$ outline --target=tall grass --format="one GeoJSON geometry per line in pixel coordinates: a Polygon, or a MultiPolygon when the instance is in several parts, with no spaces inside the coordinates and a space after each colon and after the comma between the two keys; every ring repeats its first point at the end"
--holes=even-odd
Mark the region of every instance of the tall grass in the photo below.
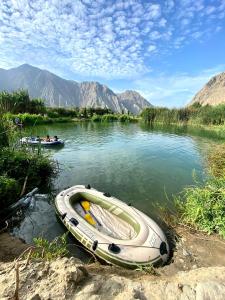
{"type": "Polygon", "coordinates": [[[208,106],[210,105],[202,106],[198,103],[191,106],[179,109],[171,109],[158,107],[152,108],[147,108],[142,111],[141,116],[144,121],[151,124],[156,123],[171,124],[175,123],[190,124],[217,125],[225,125],[225,104],[221,104],[216,106],[208,106]]]}
{"type": "Polygon", "coordinates": [[[208,161],[211,172],[211,176],[202,186],[190,187],[186,188],[179,196],[175,198],[175,202],[178,213],[178,218],[183,222],[195,228],[206,232],[209,234],[213,233],[217,233],[225,239],[225,154],[225,144],[218,146],[210,153],[208,161]]]}

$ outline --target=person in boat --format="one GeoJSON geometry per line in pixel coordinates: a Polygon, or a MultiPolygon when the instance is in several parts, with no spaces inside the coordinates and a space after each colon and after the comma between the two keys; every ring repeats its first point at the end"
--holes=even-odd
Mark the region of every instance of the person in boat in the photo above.
{"type": "Polygon", "coordinates": [[[45,139],[46,142],[50,142],[51,141],[49,135],[47,135],[45,139]]]}
{"type": "Polygon", "coordinates": [[[58,137],[56,136],[55,135],[53,140],[55,141],[58,141],[58,137]]]}

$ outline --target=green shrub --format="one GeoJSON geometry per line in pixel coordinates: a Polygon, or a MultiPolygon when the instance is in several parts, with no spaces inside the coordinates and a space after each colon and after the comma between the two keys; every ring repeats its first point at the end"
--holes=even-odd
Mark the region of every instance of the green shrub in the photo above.
{"type": "Polygon", "coordinates": [[[94,122],[101,122],[102,120],[102,116],[100,115],[96,115],[96,114],[92,116],[91,120],[94,122]]]}
{"type": "Polygon", "coordinates": [[[225,174],[225,142],[224,144],[218,145],[215,147],[214,148],[208,156],[208,158],[209,166],[213,175],[213,176],[220,177],[224,176],[225,174]]]}
{"type": "Polygon", "coordinates": [[[123,114],[121,115],[119,115],[119,121],[122,122],[127,122],[131,120],[131,117],[127,115],[123,114]]]}
{"type": "Polygon", "coordinates": [[[47,260],[52,260],[58,258],[64,257],[68,254],[67,245],[67,237],[68,233],[63,234],[63,235],[56,238],[51,242],[45,239],[40,237],[36,238],[33,239],[36,248],[32,254],[32,257],[37,258],[41,258],[47,260]]]}
{"type": "Polygon", "coordinates": [[[191,106],[179,109],[170,109],[163,107],[153,107],[144,109],[141,114],[142,119],[146,122],[150,123],[157,122],[166,124],[177,123],[201,124],[206,125],[221,125],[225,124],[225,104],[221,104],[216,106],[209,106],[211,105],[202,106],[198,103],[191,106]]]}
{"type": "Polygon", "coordinates": [[[26,190],[27,192],[35,187],[43,188],[48,188],[51,183],[51,178],[56,175],[56,164],[47,157],[36,152],[27,151],[22,149],[20,150],[15,150],[7,148],[2,148],[4,149],[0,149],[0,174],[4,174],[4,175],[17,181],[20,190],[22,190],[23,185],[26,177],[27,177],[26,190]]]}
{"type": "Polygon", "coordinates": [[[206,182],[204,186],[200,187],[189,187],[184,190],[182,195],[175,199],[176,206],[180,215],[180,217],[183,222],[203,231],[207,232],[209,234],[214,233],[218,233],[225,238],[225,176],[220,178],[213,178],[206,182]]]}
{"type": "Polygon", "coordinates": [[[102,116],[102,122],[111,122],[119,120],[118,119],[118,117],[116,115],[112,114],[106,114],[102,116]]]}
{"type": "Polygon", "coordinates": [[[15,202],[19,197],[20,192],[20,188],[19,185],[15,179],[7,177],[8,176],[0,176],[0,210],[4,209],[5,208],[15,202]]]}

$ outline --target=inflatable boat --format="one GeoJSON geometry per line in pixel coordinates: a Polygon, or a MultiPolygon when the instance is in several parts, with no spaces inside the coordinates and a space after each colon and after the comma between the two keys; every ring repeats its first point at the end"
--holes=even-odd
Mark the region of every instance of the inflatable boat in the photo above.
{"type": "Polygon", "coordinates": [[[64,145],[64,141],[60,139],[59,139],[56,141],[53,140],[53,139],[48,142],[44,140],[40,140],[34,137],[35,138],[31,137],[24,137],[20,139],[20,142],[23,144],[34,145],[49,146],[64,145]]]}
{"type": "Polygon", "coordinates": [[[158,225],[149,217],[137,209],[113,197],[107,193],[103,193],[94,189],[89,186],[77,185],[64,190],[58,194],[55,200],[55,205],[56,211],[61,221],[78,241],[100,258],[111,264],[122,266],[128,268],[133,268],[163,264],[168,260],[169,248],[165,235],[158,225]]]}

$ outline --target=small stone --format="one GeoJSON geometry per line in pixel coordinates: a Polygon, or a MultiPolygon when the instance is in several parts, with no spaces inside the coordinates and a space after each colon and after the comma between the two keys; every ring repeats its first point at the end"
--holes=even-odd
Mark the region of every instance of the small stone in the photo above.
{"type": "Polygon", "coordinates": [[[39,294],[35,294],[30,300],[41,300],[41,296],[40,298],[39,294]]]}
{"type": "Polygon", "coordinates": [[[183,254],[185,257],[190,256],[191,256],[191,253],[185,249],[183,249],[183,254]]]}

